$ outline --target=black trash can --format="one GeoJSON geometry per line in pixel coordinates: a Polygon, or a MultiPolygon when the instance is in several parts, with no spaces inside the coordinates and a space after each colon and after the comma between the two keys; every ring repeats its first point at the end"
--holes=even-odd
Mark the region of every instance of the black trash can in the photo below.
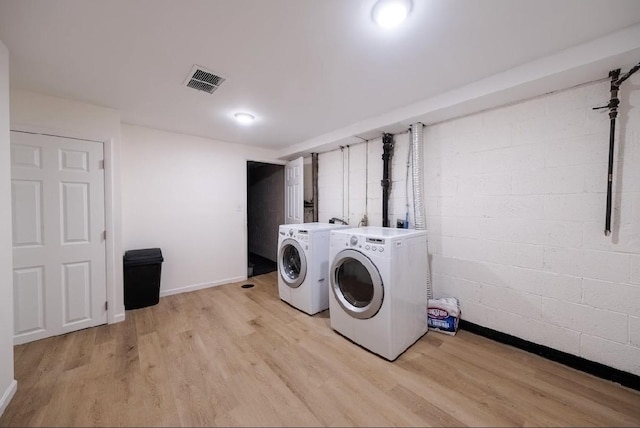
{"type": "Polygon", "coordinates": [[[163,261],[163,257],[160,248],[152,248],[148,249],[132,250],[126,251],[123,259],[124,269],[124,304],[126,310],[141,308],[154,305],[159,302],[159,297],[161,274],[161,266],[163,261]]]}

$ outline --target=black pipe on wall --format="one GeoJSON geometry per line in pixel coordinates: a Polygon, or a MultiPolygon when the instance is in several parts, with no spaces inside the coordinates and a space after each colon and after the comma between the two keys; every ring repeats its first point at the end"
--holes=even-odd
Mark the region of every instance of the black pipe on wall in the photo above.
{"type": "Polygon", "coordinates": [[[383,148],[383,153],[382,157],[383,163],[383,179],[381,180],[382,190],[382,227],[389,227],[388,210],[390,189],[391,185],[390,172],[391,174],[391,162],[393,155],[393,150],[394,144],[393,135],[385,133],[382,138],[383,148]]]}
{"type": "Polygon", "coordinates": [[[611,233],[612,195],[615,137],[616,119],[618,112],[618,108],[620,101],[618,97],[619,86],[632,75],[640,69],[640,62],[633,67],[624,75],[620,78],[620,69],[612,70],[608,73],[611,79],[610,92],[610,102],[604,106],[594,108],[594,110],[607,108],[609,111],[610,124],[609,147],[607,186],[605,225],[605,236],[609,236],[611,233]]]}
{"type": "Polygon", "coordinates": [[[607,187],[606,212],[605,217],[605,236],[610,235],[611,231],[612,194],[613,168],[614,162],[614,151],[615,133],[617,110],[619,104],[617,79],[618,79],[620,73],[620,69],[610,71],[609,75],[612,80],[610,89],[611,97],[609,105],[610,129],[608,166],[607,187]]]}
{"type": "Polygon", "coordinates": [[[319,162],[318,153],[312,153],[312,189],[313,211],[313,221],[318,222],[319,205],[318,198],[318,172],[319,162]]]}

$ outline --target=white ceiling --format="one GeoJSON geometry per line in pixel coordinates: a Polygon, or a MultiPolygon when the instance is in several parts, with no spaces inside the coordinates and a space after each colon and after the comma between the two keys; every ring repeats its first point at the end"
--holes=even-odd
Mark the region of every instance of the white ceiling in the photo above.
{"type": "Polygon", "coordinates": [[[413,10],[404,26],[387,33],[374,26],[371,17],[372,0],[0,0],[0,38],[11,51],[11,88],[25,89],[120,109],[123,122],[212,138],[218,140],[282,149],[429,98],[588,41],[640,22],[640,0],[413,0],[413,10]],[[212,96],[181,86],[194,63],[211,69],[228,79],[212,96]],[[239,126],[231,119],[234,112],[242,110],[254,114],[258,120],[250,127],[239,126]]]}

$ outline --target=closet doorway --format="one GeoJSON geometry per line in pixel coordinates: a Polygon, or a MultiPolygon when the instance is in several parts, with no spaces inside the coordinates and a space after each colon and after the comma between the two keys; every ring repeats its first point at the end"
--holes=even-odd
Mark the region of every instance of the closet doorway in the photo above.
{"type": "Polygon", "coordinates": [[[278,229],[279,225],[284,224],[284,179],[284,165],[247,161],[247,208],[248,266],[247,277],[268,273],[277,270],[277,257],[278,229]]]}

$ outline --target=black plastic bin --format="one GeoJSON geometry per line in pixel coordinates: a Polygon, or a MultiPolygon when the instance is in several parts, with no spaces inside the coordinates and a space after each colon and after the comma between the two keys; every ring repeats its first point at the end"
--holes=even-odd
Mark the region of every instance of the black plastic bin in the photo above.
{"type": "Polygon", "coordinates": [[[161,266],[163,261],[163,257],[160,248],[152,248],[148,249],[143,249],[126,251],[123,259],[124,269],[124,304],[126,310],[141,308],[154,305],[159,302],[159,296],[161,276],[161,266]]]}

